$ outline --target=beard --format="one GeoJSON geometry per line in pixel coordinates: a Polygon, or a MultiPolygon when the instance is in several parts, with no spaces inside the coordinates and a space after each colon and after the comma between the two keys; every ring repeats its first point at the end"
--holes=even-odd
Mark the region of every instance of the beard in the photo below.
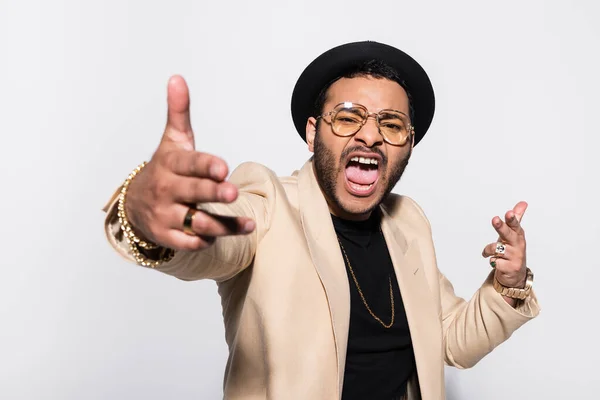
{"type": "Polygon", "coordinates": [[[332,151],[321,141],[320,134],[317,130],[315,137],[313,164],[317,181],[329,201],[334,203],[337,208],[348,214],[366,214],[372,212],[388,196],[400,179],[405,170],[412,152],[412,148],[407,155],[393,164],[388,168],[388,158],[383,154],[379,148],[375,148],[371,149],[363,146],[355,146],[345,149],[337,161],[332,151]],[[347,167],[343,162],[347,157],[353,151],[361,151],[377,153],[382,159],[380,167],[380,175],[378,184],[386,184],[385,189],[374,202],[366,206],[362,209],[348,209],[342,202],[337,192],[337,178],[342,171],[347,167]]]}

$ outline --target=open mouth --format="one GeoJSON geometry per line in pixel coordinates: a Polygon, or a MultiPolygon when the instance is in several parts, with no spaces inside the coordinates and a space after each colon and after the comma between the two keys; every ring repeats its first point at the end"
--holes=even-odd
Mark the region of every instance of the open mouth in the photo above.
{"type": "Polygon", "coordinates": [[[354,195],[363,197],[368,196],[374,192],[379,176],[379,169],[381,162],[379,157],[357,156],[352,156],[345,168],[346,185],[350,193],[354,195]]]}

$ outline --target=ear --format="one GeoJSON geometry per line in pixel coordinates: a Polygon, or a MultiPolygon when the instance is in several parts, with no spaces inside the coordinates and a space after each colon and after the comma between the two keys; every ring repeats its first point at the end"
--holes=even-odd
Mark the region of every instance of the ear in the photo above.
{"type": "Polygon", "coordinates": [[[314,142],[316,134],[317,121],[314,117],[310,117],[307,121],[305,133],[306,133],[306,139],[308,146],[308,148],[310,152],[314,152],[314,142]]]}

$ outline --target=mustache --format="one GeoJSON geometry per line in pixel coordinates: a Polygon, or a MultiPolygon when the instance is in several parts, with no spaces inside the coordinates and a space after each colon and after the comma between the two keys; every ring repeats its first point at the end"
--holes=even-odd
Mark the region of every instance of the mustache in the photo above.
{"type": "Polygon", "coordinates": [[[384,166],[388,164],[387,163],[388,159],[387,158],[379,148],[369,148],[361,146],[355,146],[346,149],[341,153],[340,159],[341,161],[347,158],[351,153],[356,152],[370,153],[379,155],[381,157],[382,163],[384,166]]]}

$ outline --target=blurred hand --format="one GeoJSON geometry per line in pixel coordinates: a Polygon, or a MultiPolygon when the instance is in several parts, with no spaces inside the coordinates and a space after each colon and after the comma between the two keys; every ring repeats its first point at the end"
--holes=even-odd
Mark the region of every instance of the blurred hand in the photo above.
{"type": "Polygon", "coordinates": [[[239,194],[235,185],[225,181],[228,171],[227,165],[221,158],[195,150],[195,141],[190,119],[189,107],[190,103],[188,86],[181,76],[172,76],[168,83],[168,119],[162,139],[152,158],[130,184],[127,192],[125,204],[127,217],[137,235],[158,245],[176,250],[196,250],[206,248],[212,244],[217,236],[251,233],[255,228],[255,222],[247,217],[229,218],[210,215],[201,211],[196,212],[192,225],[195,236],[183,232],[183,221],[189,208],[203,202],[219,202],[228,203],[234,201],[239,194]]]}

